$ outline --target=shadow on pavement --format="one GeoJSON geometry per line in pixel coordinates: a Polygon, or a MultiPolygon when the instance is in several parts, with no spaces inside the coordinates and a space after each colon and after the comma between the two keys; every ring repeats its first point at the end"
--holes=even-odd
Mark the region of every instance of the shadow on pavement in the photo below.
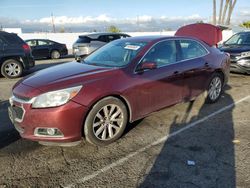
{"type": "Polygon", "coordinates": [[[20,139],[19,133],[16,131],[9,118],[8,113],[8,101],[2,101],[4,102],[0,102],[0,149],[20,139]]]}
{"type": "MultiPolygon", "coordinates": [[[[236,187],[235,156],[233,140],[234,140],[234,126],[232,116],[234,105],[233,107],[215,116],[210,119],[206,120],[206,125],[202,123],[185,131],[178,135],[169,138],[164,144],[156,159],[149,160],[154,160],[153,166],[149,164],[145,165],[143,172],[144,176],[138,183],[138,187],[142,188],[147,187],[186,187],[190,188],[201,187],[236,187]]],[[[219,110],[226,106],[233,104],[234,102],[230,94],[224,93],[223,98],[218,103],[210,105],[201,103],[197,116],[192,116],[188,118],[193,107],[193,102],[190,102],[186,110],[185,115],[180,118],[178,115],[174,118],[170,127],[169,134],[174,133],[178,130],[188,125],[196,120],[203,118],[210,114],[219,110]]]]}

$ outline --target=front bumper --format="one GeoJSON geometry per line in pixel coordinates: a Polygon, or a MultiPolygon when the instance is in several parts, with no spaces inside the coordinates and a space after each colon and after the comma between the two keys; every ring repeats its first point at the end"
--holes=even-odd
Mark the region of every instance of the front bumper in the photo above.
{"type": "Polygon", "coordinates": [[[10,99],[9,116],[16,129],[20,134],[22,138],[23,138],[48,144],[49,143],[61,145],[65,144],[66,145],[70,143],[77,143],[81,140],[82,134],[82,127],[84,118],[87,112],[87,108],[77,103],[70,101],[64,105],[59,107],[39,109],[33,109],[30,102],[19,100],[14,97],[10,98],[10,99]],[[35,134],[36,128],[56,128],[60,130],[63,134],[61,137],[40,135],[35,134]]]}
{"type": "Polygon", "coordinates": [[[248,74],[250,74],[250,57],[245,58],[241,58],[236,56],[235,57],[231,57],[231,60],[230,71],[233,72],[248,74]]]}

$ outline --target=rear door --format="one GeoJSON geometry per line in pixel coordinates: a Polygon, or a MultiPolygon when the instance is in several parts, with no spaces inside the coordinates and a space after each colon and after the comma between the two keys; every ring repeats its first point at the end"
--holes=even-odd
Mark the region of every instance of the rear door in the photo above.
{"type": "Polygon", "coordinates": [[[35,40],[27,40],[26,43],[30,46],[32,53],[32,54],[35,58],[39,57],[36,49],[37,45],[37,40],[33,39],[35,40]]]}
{"type": "Polygon", "coordinates": [[[35,48],[35,52],[37,57],[50,57],[50,51],[49,42],[45,40],[37,40],[37,46],[35,48]]]}
{"type": "Polygon", "coordinates": [[[203,92],[206,88],[207,79],[211,77],[209,75],[212,73],[210,72],[211,68],[209,66],[209,62],[206,60],[208,55],[209,55],[209,51],[199,42],[195,40],[189,39],[184,39],[180,40],[177,40],[177,44],[179,49],[178,51],[181,52],[180,58],[180,62],[181,62],[184,79],[183,96],[184,99],[189,100],[203,92]]]}

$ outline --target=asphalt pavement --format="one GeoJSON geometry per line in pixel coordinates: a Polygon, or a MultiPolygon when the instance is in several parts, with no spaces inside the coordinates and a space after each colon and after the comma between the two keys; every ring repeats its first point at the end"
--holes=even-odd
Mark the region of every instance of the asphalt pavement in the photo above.
{"type": "MultiPolygon", "coordinates": [[[[222,98],[215,104],[204,104],[204,96],[202,95],[193,102],[184,103],[156,112],[145,118],[129,125],[124,135],[116,142],[105,147],[99,147],[91,145],[84,140],[80,145],[73,147],[52,147],[42,146],[35,142],[20,138],[8,119],[7,113],[8,99],[11,93],[11,88],[17,80],[8,80],[0,77],[0,187],[120,187],[168,187],[195,188],[199,187],[246,188],[250,187],[250,89],[250,76],[239,74],[230,74],[230,79],[222,98]]],[[[28,75],[35,71],[73,60],[69,58],[57,61],[45,60],[37,61],[36,68],[26,73],[28,75]]]]}

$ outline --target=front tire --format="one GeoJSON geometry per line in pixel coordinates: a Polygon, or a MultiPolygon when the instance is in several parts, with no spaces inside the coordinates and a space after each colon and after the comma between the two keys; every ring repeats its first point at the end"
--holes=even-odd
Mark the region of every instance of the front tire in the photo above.
{"type": "Polygon", "coordinates": [[[11,59],[4,61],[1,67],[1,73],[4,77],[9,78],[11,79],[20,77],[21,76],[23,72],[23,68],[22,64],[18,61],[14,59],[11,59]]]}
{"type": "Polygon", "coordinates": [[[217,73],[215,73],[212,77],[209,83],[208,90],[207,94],[206,103],[214,103],[218,101],[222,93],[223,87],[223,79],[221,74],[217,73]]]}
{"type": "Polygon", "coordinates": [[[128,120],[128,114],[127,109],[123,102],[116,98],[112,97],[107,97],[97,102],[90,111],[85,121],[84,128],[84,133],[87,141],[95,145],[102,146],[108,145],[109,144],[120,138],[124,131],[126,127],[128,120]]]}
{"type": "Polygon", "coordinates": [[[53,50],[51,53],[51,59],[59,59],[61,56],[60,52],[57,50],[53,50]]]}

